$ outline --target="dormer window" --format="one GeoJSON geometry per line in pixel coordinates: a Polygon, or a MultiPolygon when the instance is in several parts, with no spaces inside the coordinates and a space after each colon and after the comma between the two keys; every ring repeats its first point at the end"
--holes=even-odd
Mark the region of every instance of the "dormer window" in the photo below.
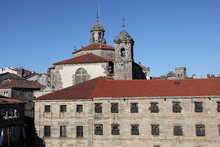
{"type": "Polygon", "coordinates": [[[122,48],[120,53],[121,55],[121,57],[125,57],[125,50],[126,49],[122,48]]]}

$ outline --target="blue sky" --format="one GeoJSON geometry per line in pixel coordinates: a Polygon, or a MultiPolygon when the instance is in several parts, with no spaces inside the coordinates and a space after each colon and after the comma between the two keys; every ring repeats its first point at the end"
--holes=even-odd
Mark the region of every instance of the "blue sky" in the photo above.
{"type": "MultiPolygon", "coordinates": [[[[106,31],[105,36],[108,45],[114,46],[113,40],[119,33],[122,29],[122,18],[125,17],[125,27],[127,32],[134,38],[135,42],[134,51],[135,61],[140,62],[144,65],[151,68],[151,75],[156,76],[163,75],[177,67],[185,66],[189,76],[196,74],[200,77],[205,77],[207,73],[218,75],[220,72],[220,0],[100,0],[100,21],[106,31]]],[[[56,62],[71,58],[74,45],[78,49],[82,46],[89,45],[90,35],[90,30],[95,22],[97,7],[97,0],[0,0],[0,68],[7,67],[23,67],[27,69],[42,73],[47,72],[47,68],[56,62]]]]}

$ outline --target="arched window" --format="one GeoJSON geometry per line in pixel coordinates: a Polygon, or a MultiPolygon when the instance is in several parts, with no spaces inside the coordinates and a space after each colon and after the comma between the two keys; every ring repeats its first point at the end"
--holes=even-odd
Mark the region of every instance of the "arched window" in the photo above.
{"type": "Polygon", "coordinates": [[[125,49],[123,48],[121,48],[120,52],[121,50],[121,57],[125,57],[125,49]]]}
{"type": "Polygon", "coordinates": [[[76,71],[75,76],[75,82],[76,84],[86,81],[88,76],[87,72],[84,68],[80,68],[76,71]]]}

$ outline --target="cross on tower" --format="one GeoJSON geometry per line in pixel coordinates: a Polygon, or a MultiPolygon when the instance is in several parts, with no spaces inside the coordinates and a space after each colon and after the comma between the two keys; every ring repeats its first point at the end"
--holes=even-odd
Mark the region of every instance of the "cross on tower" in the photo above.
{"type": "Polygon", "coordinates": [[[97,9],[96,20],[96,22],[99,22],[99,13],[97,9]]]}
{"type": "Polygon", "coordinates": [[[100,4],[99,0],[97,0],[97,12],[96,21],[99,22],[99,15],[100,11],[99,13],[100,9],[100,4]]]}
{"type": "Polygon", "coordinates": [[[124,16],[122,20],[123,24],[123,30],[125,27],[125,20],[124,16]]]}

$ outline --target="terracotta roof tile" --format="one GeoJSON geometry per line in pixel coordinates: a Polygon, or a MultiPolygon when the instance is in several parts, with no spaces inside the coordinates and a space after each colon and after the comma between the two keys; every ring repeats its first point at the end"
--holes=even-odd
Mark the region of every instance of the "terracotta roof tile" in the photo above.
{"type": "Polygon", "coordinates": [[[55,69],[55,66],[51,66],[53,67],[49,67],[48,69],[55,69]]]}
{"type": "Polygon", "coordinates": [[[1,98],[0,96],[0,103],[17,103],[24,102],[24,101],[16,99],[8,98],[1,98]]]}
{"type": "Polygon", "coordinates": [[[111,61],[111,59],[103,58],[99,56],[92,54],[88,54],[84,55],[73,58],[59,62],[53,64],[55,65],[64,64],[70,64],[85,63],[89,63],[102,62],[106,62],[111,61]]]}
{"type": "Polygon", "coordinates": [[[31,81],[18,79],[9,79],[2,81],[0,84],[0,88],[26,88],[35,89],[39,89],[43,86],[42,85],[35,81],[31,81]]]}
{"type": "Polygon", "coordinates": [[[220,96],[220,78],[212,79],[194,79],[172,80],[115,80],[107,78],[100,77],[80,84],[63,89],[43,96],[36,99],[39,100],[48,100],[71,99],[80,99],[89,98],[110,97],[114,97],[112,98],[121,97],[153,97],[176,96],[212,96],[216,95],[220,96]]]}
{"type": "Polygon", "coordinates": [[[116,50],[114,48],[108,45],[104,44],[103,44],[93,43],[95,44],[91,44],[78,50],[72,53],[76,53],[80,51],[91,50],[99,49],[104,50],[116,50]]]}

